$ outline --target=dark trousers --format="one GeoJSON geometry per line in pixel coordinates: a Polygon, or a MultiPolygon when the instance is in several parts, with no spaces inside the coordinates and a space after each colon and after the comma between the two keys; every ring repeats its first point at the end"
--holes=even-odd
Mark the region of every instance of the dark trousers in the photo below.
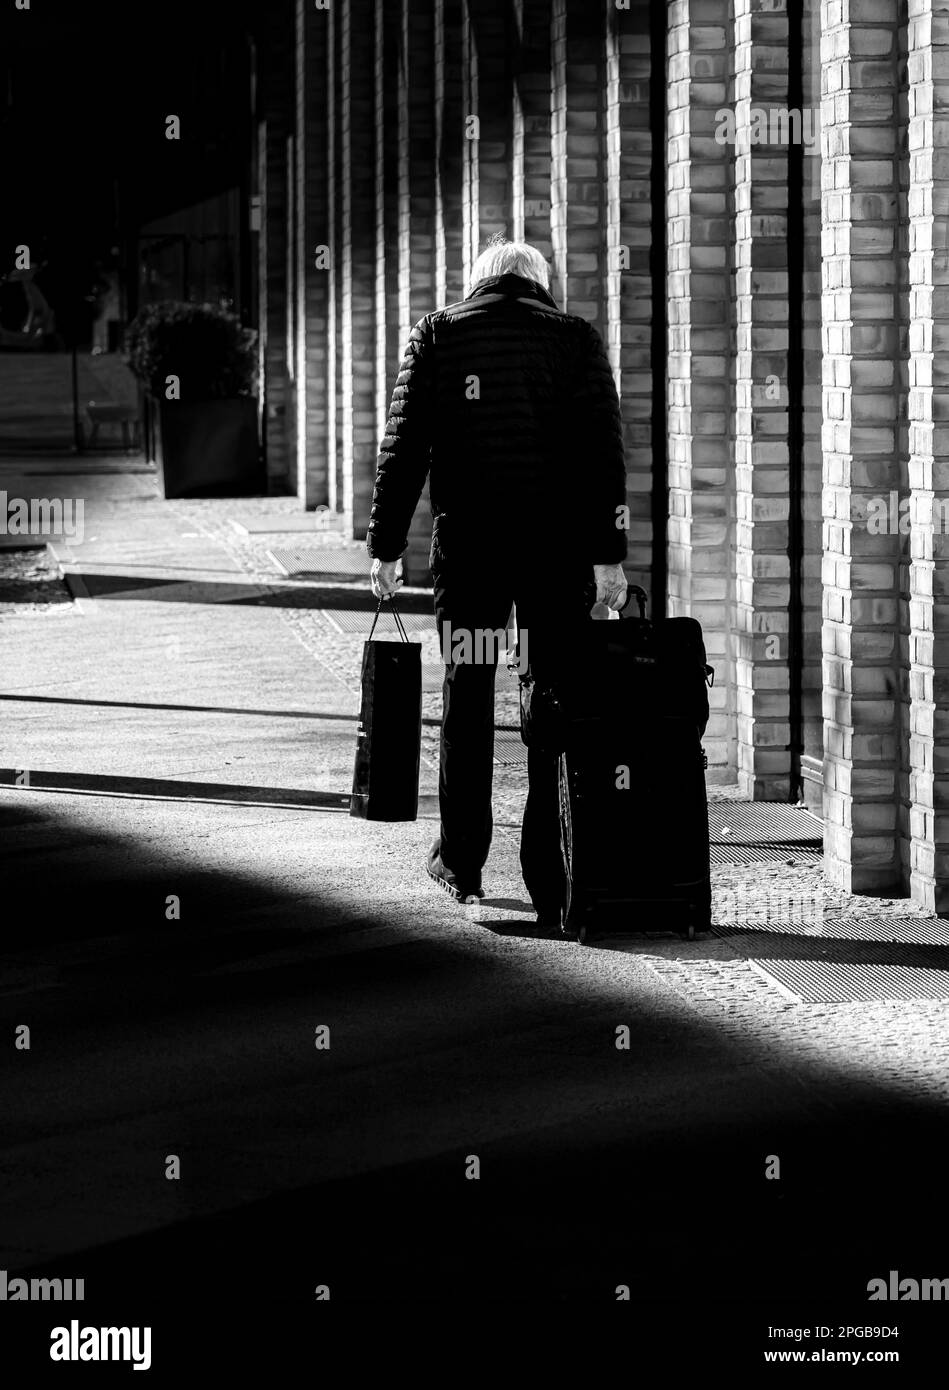
{"type": "MultiPolygon", "coordinates": [[[[503,629],[515,604],[520,640],[526,646],[530,668],[537,678],[554,680],[570,670],[571,652],[575,657],[577,628],[587,620],[596,595],[592,566],[559,567],[552,575],[550,561],[525,565],[481,581],[477,566],[448,566],[433,573],[436,623],[445,661],[439,783],[441,857],[446,866],[460,877],[478,880],[489,853],[493,827],[492,806],[495,680],[498,649],[492,642],[472,643],[470,654],[464,651],[464,635],[503,629]],[[455,640],[446,652],[445,623],[455,640]],[[451,661],[452,648],[461,659],[451,661]]],[[[522,831],[521,860],[526,886],[536,906],[559,902],[560,867],[557,758],[528,749],[529,790],[522,831]]],[[[479,564],[483,568],[491,559],[482,555],[479,564]]]]}

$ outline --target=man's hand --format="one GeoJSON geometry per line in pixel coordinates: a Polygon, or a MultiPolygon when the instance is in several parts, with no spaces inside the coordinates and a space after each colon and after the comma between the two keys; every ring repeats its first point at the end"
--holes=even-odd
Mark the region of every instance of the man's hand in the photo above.
{"type": "Polygon", "coordinates": [[[627,583],[621,563],[611,565],[594,565],[596,584],[596,604],[615,610],[620,610],[625,604],[627,593],[627,583]]]}
{"type": "Polygon", "coordinates": [[[378,599],[394,594],[402,585],[403,581],[399,575],[401,567],[401,559],[390,562],[374,559],[372,563],[370,574],[370,582],[373,595],[378,599]]]}

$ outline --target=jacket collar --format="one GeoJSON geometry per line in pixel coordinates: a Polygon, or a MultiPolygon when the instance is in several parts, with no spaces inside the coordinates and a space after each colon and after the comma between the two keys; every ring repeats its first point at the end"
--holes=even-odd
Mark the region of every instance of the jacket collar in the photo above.
{"type": "Polygon", "coordinates": [[[481,280],[465,298],[469,300],[482,295],[498,293],[519,297],[529,297],[534,298],[552,307],[557,308],[556,302],[545,288],[532,279],[513,274],[505,274],[481,280]]]}

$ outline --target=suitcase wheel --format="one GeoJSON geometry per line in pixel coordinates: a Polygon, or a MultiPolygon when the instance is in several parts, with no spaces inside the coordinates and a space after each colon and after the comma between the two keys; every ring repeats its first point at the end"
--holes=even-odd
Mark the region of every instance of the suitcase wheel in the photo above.
{"type": "Polygon", "coordinates": [[[575,931],[578,943],[582,945],[590,945],[611,933],[607,924],[602,921],[597,912],[595,902],[586,899],[571,916],[571,925],[575,931]]]}
{"type": "Polygon", "coordinates": [[[567,931],[575,934],[577,942],[582,945],[592,943],[600,934],[596,929],[593,918],[588,905],[574,897],[570,909],[566,915],[564,924],[567,931]]]}
{"type": "Polygon", "coordinates": [[[708,932],[711,926],[711,901],[702,903],[689,902],[688,907],[687,926],[680,932],[681,938],[689,941],[694,940],[697,931],[708,932]]]}
{"type": "Polygon", "coordinates": [[[583,923],[579,928],[577,932],[577,942],[581,945],[591,945],[602,938],[604,933],[597,931],[593,926],[583,923]]]}

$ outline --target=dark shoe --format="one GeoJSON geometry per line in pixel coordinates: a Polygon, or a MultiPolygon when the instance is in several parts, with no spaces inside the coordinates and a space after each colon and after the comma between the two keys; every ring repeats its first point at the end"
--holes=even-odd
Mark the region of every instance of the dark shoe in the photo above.
{"type": "Polygon", "coordinates": [[[436,842],[430,851],[426,867],[428,875],[455,900],[464,904],[480,901],[485,896],[480,883],[480,873],[475,882],[473,877],[466,880],[457,876],[445,866],[440,856],[438,842],[436,842]]]}

